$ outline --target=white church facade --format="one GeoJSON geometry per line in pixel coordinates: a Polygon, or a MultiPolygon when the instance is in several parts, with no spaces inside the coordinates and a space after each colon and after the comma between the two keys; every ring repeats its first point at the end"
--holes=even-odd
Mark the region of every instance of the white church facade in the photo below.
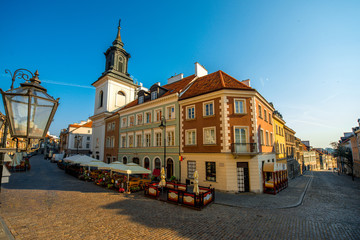
{"type": "Polygon", "coordinates": [[[128,62],[131,55],[123,49],[124,44],[121,39],[120,30],[120,23],[119,23],[117,36],[113,43],[104,54],[106,58],[105,70],[100,78],[93,83],[92,84],[96,89],[94,111],[94,115],[89,118],[93,121],[92,142],[92,157],[96,158],[103,161],[104,152],[105,130],[105,118],[111,115],[122,107],[136,98],[137,92],[139,85],[135,84],[128,71],[128,62]]]}

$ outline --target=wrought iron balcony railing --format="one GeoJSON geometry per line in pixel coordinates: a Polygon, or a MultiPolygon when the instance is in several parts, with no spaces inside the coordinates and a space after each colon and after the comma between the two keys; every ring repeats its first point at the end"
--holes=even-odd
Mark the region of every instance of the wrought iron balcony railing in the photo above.
{"type": "Polygon", "coordinates": [[[235,154],[244,154],[242,155],[251,154],[256,154],[258,153],[257,144],[255,143],[232,143],[231,145],[232,153],[235,154]]]}

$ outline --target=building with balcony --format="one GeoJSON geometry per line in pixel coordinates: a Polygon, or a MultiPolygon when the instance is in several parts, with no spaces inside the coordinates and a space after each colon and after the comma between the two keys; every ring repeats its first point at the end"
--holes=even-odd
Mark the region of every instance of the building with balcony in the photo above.
{"type": "Polygon", "coordinates": [[[241,82],[221,71],[209,74],[205,68],[196,62],[195,67],[195,75],[189,86],[179,95],[181,140],[180,149],[181,156],[184,160],[181,164],[181,179],[191,183],[195,169],[199,174],[199,184],[205,186],[212,186],[219,190],[235,192],[262,192],[262,165],[266,162],[275,162],[275,154],[273,150],[274,139],[273,132],[273,107],[255,89],[251,88],[249,80],[241,82]]]}

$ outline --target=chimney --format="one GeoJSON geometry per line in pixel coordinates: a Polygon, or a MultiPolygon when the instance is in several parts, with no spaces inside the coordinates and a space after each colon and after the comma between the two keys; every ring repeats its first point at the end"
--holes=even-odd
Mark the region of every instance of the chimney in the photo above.
{"type": "Polygon", "coordinates": [[[160,82],[156,82],[155,84],[159,86],[161,85],[160,82]]]}
{"type": "Polygon", "coordinates": [[[204,76],[208,74],[208,72],[202,65],[197,62],[195,64],[195,73],[196,77],[200,77],[204,76]]]}
{"type": "Polygon", "coordinates": [[[183,73],[180,73],[180,74],[173,76],[168,79],[168,84],[169,84],[179,81],[179,80],[183,79],[183,73]]]}
{"type": "Polygon", "coordinates": [[[241,82],[250,87],[251,87],[250,84],[250,79],[245,80],[241,81],[241,82]]]}

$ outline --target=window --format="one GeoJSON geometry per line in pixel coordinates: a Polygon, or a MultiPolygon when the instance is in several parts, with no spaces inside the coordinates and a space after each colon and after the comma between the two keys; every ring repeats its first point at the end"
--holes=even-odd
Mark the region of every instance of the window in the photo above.
{"type": "Polygon", "coordinates": [[[126,136],[122,136],[121,139],[121,144],[122,148],[126,148],[126,136]]]}
{"type": "Polygon", "coordinates": [[[214,115],[214,108],[213,110],[214,105],[213,102],[207,102],[209,103],[204,103],[204,116],[210,116],[214,115]]]}
{"type": "Polygon", "coordinates": [[[158,133],[156,133],[155,137],[156,135],[156,146],[162,146],[162,133],[160,132],[158,133]]]}
{"type": "Polygon", "coordinates": [[[269,123],[272,124],[272,116],[270,112],[269,115],[269,123]]]}
{"type": "Polygon", "coordinates": [[[142,114],[138,114],[137,117],[137,125],[141,125],[143,122],[143,115],[142,114]]]}
{"type": "Polygon", "coordinates": [[[261,145],[264,145],[264,133],[262,129],[260,131],[260,141],[261,145]]]}
{"type": "Polygon", "coordinates": [[[99,108],[103,106],[103,91],[101,90],[99,94],[99,108]]]}
{"type": "Polygon", "coordinates": [[[140,104],[142,104],[144,101],[144,96],[140,96],[138,102],[140,104]]]}
{"type": "Polygon", "coordinates": [[[237,114],[241,114],[245,113],[244,108],[245,102],[244,100],[240,100],[236,99],[235,102],[235,106],[234,104],[235,109],[235,113],[237,114]]]}
{"type": "Polygon", "coordinates": [[[167,132],[167,146],[173,146],[175,145],[174,140],[175,140],[174,137],[174,131],[170,131],[172,132],[167,132]]]}
{"type": "Polygon", "coordinates": [[[269,146],[269,133],[270,132],[266,131],[266,145],[269,146]]]}
{"type": "Polygon", "coordinates": [[[119,72],[123,72],[123,58],[121,57],[119,57],[118,66],[118,70],[119,72]]]}
{"type": "Polygon", "coordinates": [[[195,106],[190,106],[185,109],[187,109],[186,113],[187,112],[186,118],[189,119],[195,119],[195,106]]]}
{"type": "Polygon", "coordinates": [[[276,125],[276,134],[278,134],[278,125],[276,125]]]}
{"type": "Polygon", "coordinates": [[[129,138],[129,147],[133,147],[134,142],[134,138],[133,135],[130,135],[129,138]]]}
{"type": "Polygon", "coordinates": [[[127,121],[126,117],[124,118],[122,118],[122,127],[125,128],[126,127],[126,123],[127,121]]]}
{"type": "Polygon", "coordinates": [[[169,106],[171,107],[167,107],[166,111],[167,109],[167,119],[175,119],[175,107],[173,106],[169,106]]]}
{"type": "Polygon", "coordinates": [[[160,169],[161,165],[161,162],[159,158],[156,158],[155,161],[155,169],[160,169]]]}
{"type": "Polygon", "coordinates": [[[89,141],[90,140],[90,136],[87,136],[87,140],[89,141]]]}
{"type": "Polygon", "coordinates": [[[216,144],[215,127],[211,127],[213,128],[204,128],[203,133],[204,133],[204,137],[203,142],[205,144],[216,144]]]}
{"type": "Polygon", "coordinates": [[[149,134],[145,134],[145,145],[146,147],[150,147],[151,145],[151,135],[149,134]]]}
{"type": "Polygon", "coordinates": [[[106,148],[109,148],[110,146],[110,137],[107,137],[106,140],[106,148]]]}
{"type": "Polygon", "coordinates": [[[152,92],[151,93],[151,100],[153,100],[157,99],[157,93],[158,92],[154,91],[152,92]]]}
{"type": "Polygon", "coordinates": [[[186,135],[186,139],[184,140],[186,140],[185,144],[188,145],[196,145],[196,130],[186,130],[185,135],[186,135]]]}
{"type": "Polygon", "coordinates": [[[270,145],[273,146],[273,133],[270,133],[270,145]]]}
{"type": "Polygon", "coordinates": [[[149,158],[146,157],[144,160],[144,166],[143,167],[147,169],[151,168],[150,167],[150,162],[149,158]]]}
{"type": "Polygon", "coordinates": [[[130,116],[129,119],[129,126],[134,126],[135,121],[134,116],[130,116]]]}
{"type": "Polygon", "coordinates": [[[259,117],[262,118],[262,109],[260,104],[258,105],[259,117]]]}
{"type": "Polygon", "coordinates": [[[209,181],[216,181],[216,166],[215,162],[206,162],[206,180],[209,181]]]}
{"type": "Polygon", "coordinates": [[[90,143],[86,143],[86,148],[89,149],[90,147],[90,143]]]}
{"type": "Polygon", "coordinates": [[[114,130],[115,130],[115,122],[112,122],[112,126],[111,129],[114,130]]]}
{"type": "Polygon", "coordinates": [[[111,123],[108,123],[107,126],[107,131],[110,131],[111,129],[111,123]]]}
{"type": "Polygon", "coordinates": [[[110,139],[110,147],[113,148],[114,148],[115,144],[115,138],[113,135],[110,139]]]}
{"type": "Polygon", "coordinates": [[[136,145],[137,147],[141,147],[142,145],[142,135],[136,135],[136,145]]]}
{"type": "Polygon", "coordinates": [[[196,172],[196,161],[187,161],[187,177],[191,179],[195,178],[194,177],[194,175],[193,177],[195,170],[196,172]]]}
{"type": "Polygon", "coordinates": [[[127,164],[127,157],[124,156],[123,159],[123,164],[127,164]]]}
{"type": "Polygon", "coordinates": [[[151,112],[147,112],[146,114],[145,112],[145,123],[151,123],[151,112]]]}
{"type": "Polygon", "coordinates": [[[156,110],[155,112],[156,114],[156,118],[155,121],[157,122],[161,121],[162,115],[162,110],[158,109],[160,110],[156,110]]]}
{"type": "Polygon", "coordinates": [[[264,111],[264,120],[267,121],[268,121],[267,118],[267,112],[265,108],[264,111]]]}

